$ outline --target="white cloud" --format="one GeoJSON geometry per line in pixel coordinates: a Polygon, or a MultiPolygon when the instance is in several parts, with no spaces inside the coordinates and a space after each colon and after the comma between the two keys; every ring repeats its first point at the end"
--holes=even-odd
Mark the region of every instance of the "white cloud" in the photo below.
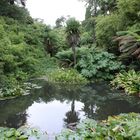
{"type": "Polygon", "coordinates": [[[34,18],[40,18],[44,20],[45,22],[45,23],[53,25],[55,24],[55,20],[60,17],[70,15],[71,17],[75,17],[78,20],[82,21],[84,19],[85,11],[84,3],[80,2],[77,0],[27,0],[27,6],[26,6],[30,12],[31,16],[34,18]]]}

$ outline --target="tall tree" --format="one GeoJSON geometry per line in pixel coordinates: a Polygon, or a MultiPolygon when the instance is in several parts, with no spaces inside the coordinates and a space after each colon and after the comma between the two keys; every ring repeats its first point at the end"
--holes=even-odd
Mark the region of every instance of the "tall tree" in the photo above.
{"type": "Polygon", "coordinates": [[[74,67],[76,64],[76,46],[79,44],[80,40],[80,29],[79,31],[80,23],[78,21],[73,18],[69,18],[71,19],[68,19],[66,23],[66,27],[67,41],[70,47],[72,48],[74,61],[74,67]]]}
{"type": "Polygon", "coordinates": [[[117,0],[82,0],[80,1],[85,1],[86,3],[87,8],[90,9],[91,15],[93,16],[97,16],[99,14],[104,14],[105,15],[110,13],[116,9],[116,6],[117,0]]]}
{"type": "Polygon", "coordinates": [[[56,28],[58,28],[62,27],[66,19],[64,16],[59,17],[61,18],[57,18],[55,24],[56,24],[56,28]]]}
{"type": "Polygon", "coordinates": [[[94,43],[96,43],[96,38],[95,27],[96,25],[94,16],[95,18],[98,14],[98,6],[99,8],[98,0],[83,0],[81,1],[85,1],[87,6],[85,16],[85,26],[87,30],[89,27],[90,31],[90,32],[92,35],[91,34],[94,43]]]}
{"type": "Polygon", "coordinates": [[[4,16],[12,18],[16,20],[21,21],[21,23],[33,23],[33,20],[30,15],[28,11],[25,7],[22,6],[22,7],[17,4],[12,4],[14,3],[10,2],[10,0],[0,0],[0,16],[4,16]]]}

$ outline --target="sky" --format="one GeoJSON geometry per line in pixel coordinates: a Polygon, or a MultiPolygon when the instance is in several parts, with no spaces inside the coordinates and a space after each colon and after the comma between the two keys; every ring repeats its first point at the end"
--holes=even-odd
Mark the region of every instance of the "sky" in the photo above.
{"type": "Polygon", "coordinates": [[[80,2],[77,0],[27,0],[26,5],[26,6],[30,13],[33,18],[38,18],[43,19],[46,24],[50,24],[50,25],[54,26],[55,24],[56,19],[62,16],[65,16],[70,15],[71,17],[75,17],[76,19],[80,21],[84,20],[85,14],[85,3],[81,2],[80,2]]]}

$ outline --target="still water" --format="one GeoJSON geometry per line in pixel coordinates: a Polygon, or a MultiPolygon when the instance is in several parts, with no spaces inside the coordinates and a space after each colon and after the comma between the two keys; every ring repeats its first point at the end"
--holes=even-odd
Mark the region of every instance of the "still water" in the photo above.
{"type": "Polygon", "coordinates": [[[40,89],[34,89],[30,95],[25,96],[10,100],[0,101],[0,126],[4,126],[17,128],[24,125],[29,125],[29,126],[38,128],[50,134],[58,133],[64,128],[71,128],[71,125],[74,125],[82,120],[86,118],[92,118],[98,120],[106,119],[110,115],[116,115],[121,113],[136,112],[140,112],[140,102],[138,98],[134,97],[129,97],[116,90],[112,90],[106,83],[95,83],[85,86],[81,86],[75,85],[71,86],[65,85],[58,85],[50,84],[44,81],[37,82],[43,87],[40,89]]]}

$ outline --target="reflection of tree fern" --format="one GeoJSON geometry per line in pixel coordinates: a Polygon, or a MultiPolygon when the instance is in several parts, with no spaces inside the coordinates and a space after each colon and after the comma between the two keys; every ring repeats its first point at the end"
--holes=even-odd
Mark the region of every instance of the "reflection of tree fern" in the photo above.
{"type": "Polygon", "coordinates": [[[71,104],[71,110],[66,113],[66,118],[64,118],[65,125],[69,128],[70,126],[72,127],[73,127],[73,125],[71,126],[72,123],[73,124],[76,125],[77,123],[77,121],[78,123],[80,119],[79,116],[78,112],[75,111],[75,100],[73,100],[71,104]]]}
{"type": "Polygon", "coordinates": [[[74,111],[75,112],[69,111],[66,113],[66,118],[64,118],[64,120],[66,123],[66,125],[69,125],[70,124],[79,122],[80,119],[78,117],[78,113],[74,111]]]}
{"type": "Polygon", "coordinates": [[[119,48],[120,52],[122,52],[121,58],[126,58],[132,56],[134,56],[140,59],[140,34],[139,36],[140,30],[138,31],[133,32],[131,31],[121,31],[117,33],[118,37],[114,39],[114,41],[118,41],[119,43],[119,48]]]}

